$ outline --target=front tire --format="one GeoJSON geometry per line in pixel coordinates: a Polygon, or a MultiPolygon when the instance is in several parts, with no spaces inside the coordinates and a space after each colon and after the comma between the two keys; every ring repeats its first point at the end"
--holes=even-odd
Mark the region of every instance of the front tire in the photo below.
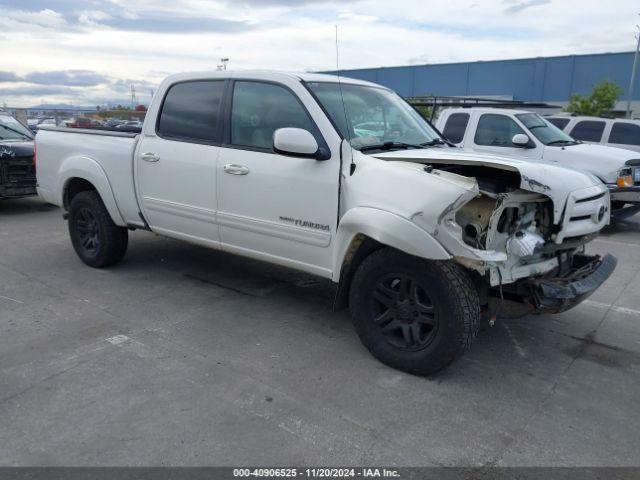
{"type": "Polygon", "coordinates": [[[357,333],[363,343],[375,357],[385,364],[408,373],[424,376],[432,374],[448,366],[470,346],[478,331],[480,322],[480,302],[478,292],[467,272],[455,263],[447,261],[430,261],[411,256],[392,248],[384,248],[373,253],[362,262],[355,274],[350,288],[350,305],[353,323],[357,333]]]}
{"type": "Polygon", "coordinates": [[[116,225],[111,218],[98,193],[94,191],[83,191],[74,196],[69,207],[68,227],[73,246],[77,254],[84,263],[95,268],[101,268],[116,264],[124,257],[128,244],[128,233],[127,229],[116,225]]]}

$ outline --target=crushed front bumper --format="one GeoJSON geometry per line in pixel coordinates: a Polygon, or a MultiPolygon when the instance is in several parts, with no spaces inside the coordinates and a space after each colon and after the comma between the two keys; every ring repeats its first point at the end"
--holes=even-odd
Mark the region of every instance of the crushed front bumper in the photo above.
{"type": "Polygon", "coordinates": [[[617,259],[608,254],[603,257],[598,256],[574,255],[571,264],[560,277],[532,279],[528,282],[532,289],[532,305],[536,313],[559,313],[570,309],[577,305],[587,298],[605,282],[613,272],[617,264],[617,259]]]}

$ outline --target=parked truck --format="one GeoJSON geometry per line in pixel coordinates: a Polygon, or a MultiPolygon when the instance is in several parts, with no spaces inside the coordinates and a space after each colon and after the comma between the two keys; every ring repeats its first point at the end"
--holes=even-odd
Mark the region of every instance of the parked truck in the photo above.
{"type": "Polygon", "coordinates": [[[127,248],[128,230],[140,229],[293,268],[333,280],[336,285],[336,308],[349,306],[356,332],[373,355],[390,366],[421,376],[445,368],[469,346],[477,333],[481,316],[562,312],[576,305],[598,288],[612,273],[617,261],[611,256],[586,255],[584,248],[609,221],[609,192],[594,176],[556,166],[463,152],[450,146],[409,105],[391,90],[372,83],[324,75],[265,72],[212,72],[173,75],[164,81],[153,99],[140,134],[45,127],[37,135],[39,191],[43,198],[63,208],[74,250],[86,265],[101,268],[120,262],[127,248]]]}
{"type": "Polygon", "coordinates": [[[440,113],[436,125],[446,138],[467,152],[488,153],[514,157],[535,162],[555,163],[569,168],[588,172],[596,176],[609,190],[611,197],[613,219],[625,219],[640,211],[640,153],[625,149],[599,145],[585,144],[571,137],[555,126],[550,119],[546,119],[535,113],[523,110],[481,107],[464,109],[456,108],[445,109],[440,113]]]}

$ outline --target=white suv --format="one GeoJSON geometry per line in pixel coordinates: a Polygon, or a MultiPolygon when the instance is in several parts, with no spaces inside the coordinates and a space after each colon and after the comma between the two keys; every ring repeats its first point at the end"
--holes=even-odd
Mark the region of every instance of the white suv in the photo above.
{"type": "Polygon", "coordinates": [[[573,138],[588,143],[594,143],[633,150],[640,151],[640,120],[624,119],[609,119],[597,117],[581,116],[563,116],[559,115],[546,117],[544,118],[568,134],[573,138]]]}

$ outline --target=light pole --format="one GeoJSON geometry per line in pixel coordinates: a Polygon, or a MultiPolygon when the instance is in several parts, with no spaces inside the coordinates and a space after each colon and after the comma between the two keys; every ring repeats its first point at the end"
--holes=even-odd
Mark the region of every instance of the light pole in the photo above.
{"type": "Polygon", "coordinates": [[[220,60],[221,62],[222,70],[225,70],[226,72],[227,63],[229,62],[229,58],[221,58],[220,60]]]}
{"type": "Polygon", "coordinates": [[[636,25],[638,30],[637,39],[637,44],[633,64],[630,80],[628,93],[626,115],[627,118],[631,118],[631,104],[636,72],[638,57],[640,49],[640,26],[636,25]]]}

